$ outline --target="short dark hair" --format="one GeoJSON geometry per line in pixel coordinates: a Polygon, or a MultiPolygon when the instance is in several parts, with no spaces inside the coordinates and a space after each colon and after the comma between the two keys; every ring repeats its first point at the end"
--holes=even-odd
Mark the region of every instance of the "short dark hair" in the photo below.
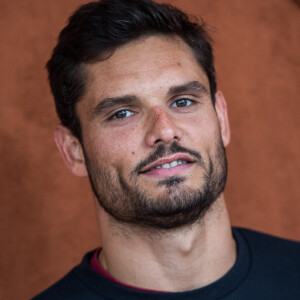
{"type": "Polygon", "coordinates": [[[167,4],[159,4],[149,0],[101,0],[101,1],[89,3],[80,7],[69,19],[69,23],[61,32],[51,58],[47,64],[51,89],[54,96],[57,113],[63,125],[69,129],[82,142],[81,124],[76,112],[75,104],[84,96],[87,77],[83,64],[108,59],[118,47],[145,36],[158,35],[172,35],[180,37],[192,50],[196,59],[208,77],[213,105],[215,100],[216,83],[213,54],[209,36],[203,22],[199,25],[194,17],[190,17],[178,9],[167,4]]]}

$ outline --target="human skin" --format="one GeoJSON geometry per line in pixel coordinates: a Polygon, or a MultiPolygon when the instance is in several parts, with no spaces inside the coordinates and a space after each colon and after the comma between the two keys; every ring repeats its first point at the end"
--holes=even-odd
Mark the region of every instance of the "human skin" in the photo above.
{"type": "MultiPolygon", "coordinates": [[[[230,138],[226,102],[221,92],[216,93],[216,102],[214,108],[209,91],[209,85],[207,77],[196,61],[189,47],[178,38],[151,36],[128,44],[120,48],[107,60],[85,66],[88,77],[87,92],[76,107],[82,127],[83,145],[63,126],[58,126],[55,135],[58,147],[68,168],[77,176],[87,176],[86,162],[85,157],[92,158],[92,163],[100,166],[112,174],[111,186],[106,184],[107,188],[118,188],[117,178],[121,177],[130,185],[135,184],[154,200],[169,195],[169,188],[160,182],[165,179],[175,175],[185,179],[176,188],[183,190],[195,190],[202,187],[205,179],[203,166],[193,162],[193,158],[183,153],[167,155],[153,165],[160,164],[178,159],[187,159],[190,163],[166,169],[158,169],[136,174],[132,179],[132,172],[139,162],[143,161],[161,144],[169,146],[175,141],[182,146],[200,152],[206,166],[210,159],[217,160],[218,140],[222,140],[224,147],[228,145],[230,138]],[[128,96],[134,95],[139,100],[115,105],[107,105],[103,110],[96,109],[104,99],[128,96]],[[191,89],[180,93],[170,94],[170,87],[186,85],[191,82],[198,82],[204,89],[191,89]]],[[[190,290],[210,283],[224,275],[234,263],[236,252],[223,195],[220,196],[199,223],[172,230],[153,230],[150,235],[144,228],[127,224],[119,224],[96,202],[102,245],[100,261],[105,269],[119,280],[129,284],[145,288],[172,291],[190,290]]],[[[153,163],[144,167],[141,171],[152,169],[153,163]]]]}

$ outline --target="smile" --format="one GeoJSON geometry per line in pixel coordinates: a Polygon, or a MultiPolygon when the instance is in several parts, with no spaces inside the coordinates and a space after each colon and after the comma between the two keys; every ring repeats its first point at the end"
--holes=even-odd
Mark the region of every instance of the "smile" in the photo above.
{"type": "Polygon", "coordinates": [[[167,177],[177,175],[183,172],[192,166],[195,161],[191,156],[185,153],[177,153],[172,155],[171,155],[157,160],[144,168],[140,171],[140,174],[149,176],[154,177],[167,177]]]}
{"type": "Polygon", "coordinates": [[[181,160],[178,160],[174,161],[170,163],[164,163],[166,164],[156,166],[150,169],[149,171],[162,168],[165,169],[171,168],[176,166],[179,165],[184,164],[188,164],[188,162],[186,161],[181,160]]]}

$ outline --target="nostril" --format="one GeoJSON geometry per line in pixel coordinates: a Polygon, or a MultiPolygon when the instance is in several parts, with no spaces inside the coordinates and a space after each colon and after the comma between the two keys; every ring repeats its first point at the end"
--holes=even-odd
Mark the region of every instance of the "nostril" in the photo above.
{"type": "Polygon", "coordinates": [[[174,140],[178,140],[178,138],[179,137],[175,136],[174,137],[168,140],[162,139],[157,139],[154,141],[154,145],[155,144],[166,142],[173,142],[174,140]]]}

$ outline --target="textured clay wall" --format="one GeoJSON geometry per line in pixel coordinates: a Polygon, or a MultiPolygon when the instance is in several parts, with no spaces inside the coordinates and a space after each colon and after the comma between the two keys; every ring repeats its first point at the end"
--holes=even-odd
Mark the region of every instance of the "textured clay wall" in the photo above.
{"type": "MultiPolygon", "coordinates": [[[[43,66],[49,57],[59,31],[65,23],[67,16],[85,0],[54,0],[50,1],[30,0],[0,0],[0,32],[1,36],[0,53],[0,121],[0,151],[1,169],[0,176],[1,206],[0,229],[1,233],[0,262],[0,299],[27,299],[54,282],[80,260],[84,252],[100,244],[97,234],[97,224],[93,207],[93,200],[87,180],[73,177],[64,167],[53,141],[53,130],[57,121],[43,66]]],[[[294,239],[300,239],[300,224],[299,177],[300,173],[299,142],[300,123],[299,118],[300,70],[299,63],[300,43],[299,39],[300,23],[300,7],[295,0],[254,0],[250,1],[232,0],[174,0],[169,2],[176,5],[188,12],[203,16],[214,29],[216,63],[219,87],[224,93],[228,102],[232,133],[232,142],[228,149],[229,179],[225,195],[227,200],[233,225],[243,226],[294,239]]]]}

